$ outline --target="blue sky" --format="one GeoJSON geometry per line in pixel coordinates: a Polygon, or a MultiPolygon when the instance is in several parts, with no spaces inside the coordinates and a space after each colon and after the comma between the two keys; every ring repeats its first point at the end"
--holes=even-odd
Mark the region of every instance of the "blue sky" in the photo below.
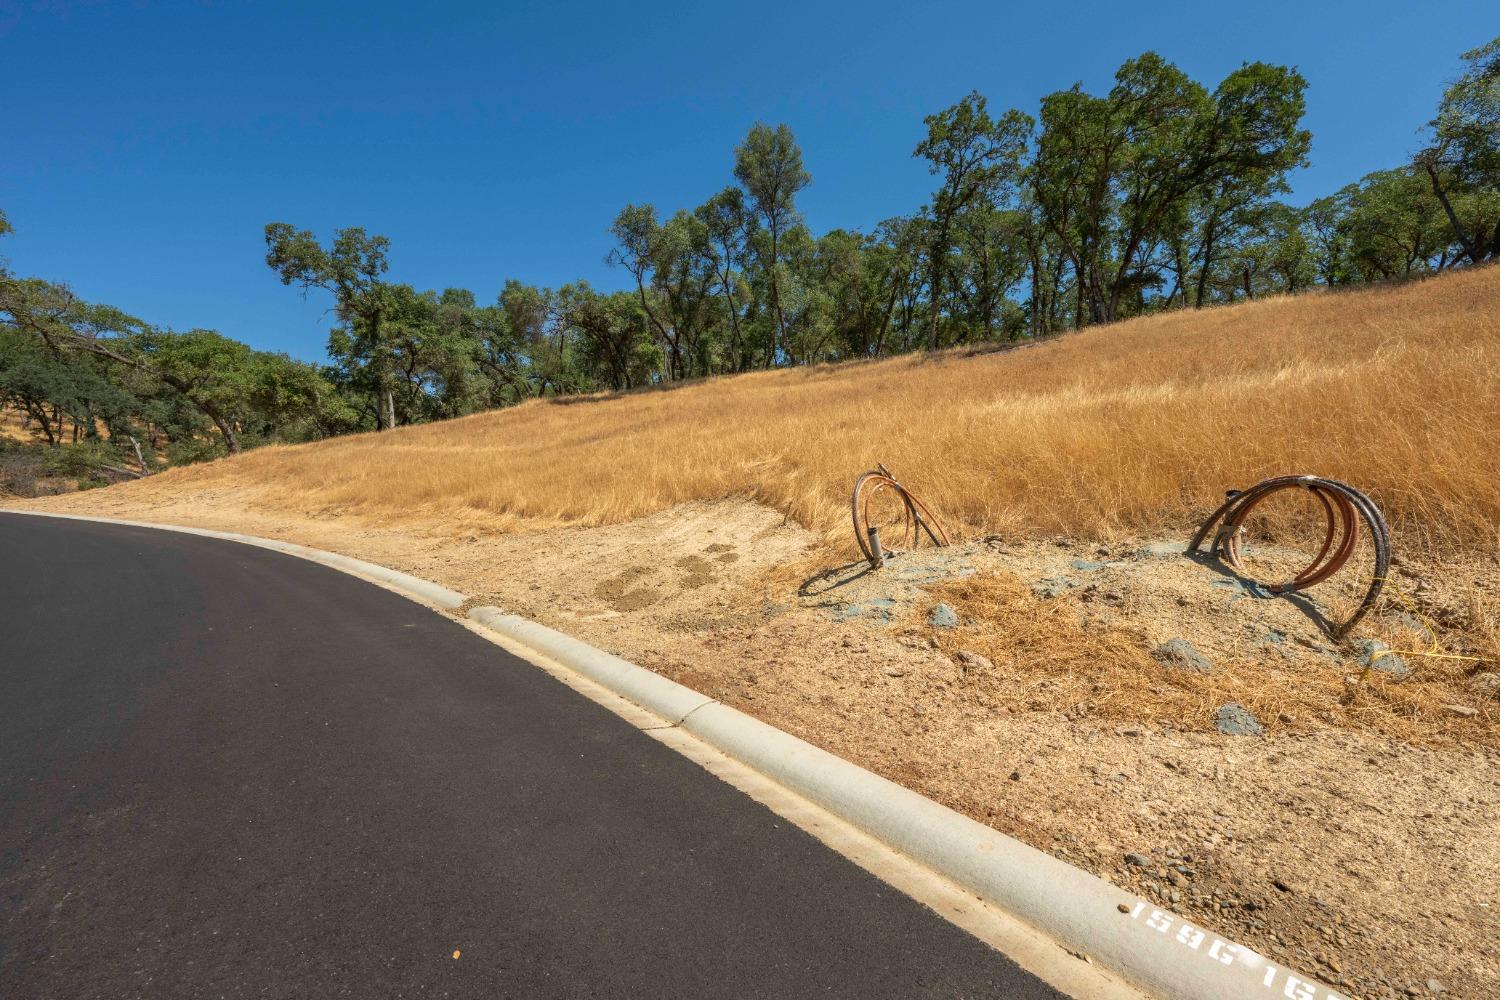
{"type": "Polygon", "coordinates": [[[16,272],[68,281],[79,293],[173,328],[211,327],[260,347],[321,361],[329,323],[326,299],[281,286],[263,262],[262,226],[281,220],[328,235],[335,226],[361,225],[393,240],[391,279],[426,287],[464,286],[491,301],[507,278],[554,286],[583,277],[603,288],[620,287],[624,276],[605,266],[610,218],[628,201],[689,208],[731,181],[732,150],[753,121],[786,122],[795,130],[814,180],[801,202],[813,230],[866,227],[921,205],[934,183],[911,153],[922,134],[921,118],[977,88],[995,105],[1035,112],[1040,96],[1078,81],[1101,93],[1122,61],[1152,48],[1210,86],[1244,60],[1295,64],[1307,78],[1313,165],[1292,178],[1297,200],[1309,200],[1409,154],[1461,52],[1500,32],[1494,1],[1429,4],[1375,0],[1351,3],[959,3],[539,4],[195,2],[0,2],[0,203],[18,232],[0,246],[16,272]]]}

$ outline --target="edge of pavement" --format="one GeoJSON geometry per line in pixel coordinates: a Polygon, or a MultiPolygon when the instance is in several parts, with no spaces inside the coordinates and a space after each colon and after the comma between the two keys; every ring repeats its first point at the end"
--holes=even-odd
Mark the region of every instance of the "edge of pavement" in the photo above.
{"type": "MultiPolygon", "coordinates": [[[[685,686],[561,632],[491,606],[468,608],[467,617],[523,654],[529,650],[661,719],[647,731],[679,730],[800,797],[1054,941],[1072,953],[1148,993],[1169,1000],[1229,1000],[1236,997],[1299,1000],[1347,1000],[1320,982],[1278,965],[1249,948],[1198,927],[1110,883],[685,686]]],[[[0,508],[1,512],[167,530],[244,543],[313,561],[370,581],[442,611],[461,613],[469,598],[430,581],[361,560],[291,543],[231,532],[37,510],[0,508]]]]}

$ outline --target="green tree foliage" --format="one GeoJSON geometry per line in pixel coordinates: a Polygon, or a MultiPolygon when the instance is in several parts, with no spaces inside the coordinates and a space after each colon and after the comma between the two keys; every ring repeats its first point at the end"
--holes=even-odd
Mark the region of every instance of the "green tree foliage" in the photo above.
{"type": "Polygon", "coordinates": [[[390,288],[381,278],[388,268],[387,255],[389,242],[384,236],[368,236],[362,228],[353,227],[337,231],[329,247],[322,246],[311,232],[278,222],[265,226],[266,261],[284,284],[323,289],[333,295],[340,328],[331,335],[329,353],[347,372],[348,386],[371,396],[378,430],[389,430],[396,425],[395,396],[398,364],[392,349],[393,331],[387,327],[387,313],[396,308],[390,288]]]}
{"type": "Polygon", "coordinates": [[[581,281],[552,290],[509,281],[488,305],[466,289],[426,290],[388,280],[390,241],[356,226],[335,231],[328,243],[285,222],[265,227],[266,261],[283,283],[329,295],[334,322],[322,368],[252,349],[212,331],[172,332],[76,297],[64,285],[13,276],[0,261],[0,407],[23,415],[41,447],[119,456],[121,442],[141,447],[138,472],[246,447],[442,419],[539,398],[605,389],[621,391],[758,368],[874,357],[975,342],[1027,338],[1146,313],[1434,273],[1500,257],[1500,38],[1462,55],[1460,74],[1443,92],[1417,155],[1299,208],[1286,202],[1288,175],[1306,162],[1311,138],[1301,126],[1306,82],[1293,68],[1248,62],[1210,87],[1151,51],[1124,63],[1103,95],[1076,86],[1044,96],[1034,116],[1016,109],[994,112],[977,91],[926,118],[914,151],[936,181],[929,203],[866,231],[809,231],[797,202],[812,181],[788,126],[755,123],[726,166],[734,182],[695,207],[662,212],[650,204],[627,204],[612,221],[609,260],[625,278],[623,290],[602,292],[581,281]]]}
{"type": "Polygon", "coordinates": [[[802,154],[790,129],[783,123],[774,128],[758,122],[735,152],[734,175],[743,187],[750,204],[765,229],[753,235],[751,243],[766,281],[769,306],[775,320],[779,343],[774,345],[768,364],[773,363],[778,349],[789,363],[797,363],[797,357],[789,349],[785,313],[780,289],[786,278],[781,265],[781,242],[788,232],[802,220],[796,206],[796,196],[811,183],[811,176],[803,167],[802,154]]]}
{"type": "MultiPolygon", "coordinates": [[[[942,178],[931,204],[927,262],[929,347],[939,347],[939,328],[955,254],[978,267],[977,284],[988,289],[991,237],[1009,232],[995,221],[996,206],[1007,200],[1020,175],[1034,121],[1016,110],[1008,111],[997,120],[990,118],[985,97],[974,91],[952,107],[926,118],[927,135],[913,153],[929,161],[930,172],[942,178]]],[[[999,303],[989,303],[984,313],[992,313],[999,303]]],[[[985,315],[986,329],[992,329],[989,315],[985,315]]]]}
{"type": "Polygon", "coordinates": [[[1286,172],[1304,161],[1311,136],[1300,128],[1305,81],[1293,70],[1256,63],[1232,72],[1212,93],[1152,52],[1124,64],[1116,75],[1116,85],[1105,98],[1091,97],[1076,87],[1044,98],[1032,186],[1041,219],[1067,259],[1077,293],[1079,321],[1108,322],[1144,309],[1174,269],[1182,276],[1183,230],[1198,216],[1198,268],[1204,284],[1236,211],[1281,188],[1286,172]]]}
{"type": "Polygon", "coordinates": [[[1455,239],[1470,263],[1500,257],[1500,207],[1495,200],[1500,188],[1500,37],[1461,56],[1466,70],[1444,93],[1436,115],[1429,126],[1433,143],[1417,155],[1415,163],[1427,176],[1433,195],[1442,207],[1455,239]]]}
{"type": "Polygon", "coordinates": [[[313,367],[280,355],[256,350],[210,330],[175,332],[151,326],[112,307],[82,301],[65,285],[16,275],[0,265],[0,406],[18,413],[50,448],[89,443],[96,453],[134,459],[137,475],[153,472],[162,462],[237,453],[248,444],[301,440],[344,432],[353,426],[337,392],[313,367]]]}

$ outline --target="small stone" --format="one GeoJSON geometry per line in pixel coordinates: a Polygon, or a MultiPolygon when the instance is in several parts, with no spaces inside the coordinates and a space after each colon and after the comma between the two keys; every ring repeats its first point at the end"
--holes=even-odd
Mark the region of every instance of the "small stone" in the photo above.
{"type": "Polygon", "coordinates": [[[1128,914],[1131,909],[1128,904],[1124,903],[1117,904],[1117,909],[1120,913],[1124,913],[1128,914]]]}
{"type": "Polygon", "coordinates": [[[1444,709],[1456,716],[1467,718],[1477,717],[1478,711],[1475,707],[1453,704],[1444,704],[1444,709]]]}
{"type": "Polygon", "coordinates": [[[1148,867],[1153,863],[1151,858],[1143,854],[1131,852],[1126,854],[1124,859],[1127,865],[1138,867],[1148,867]]]}
{"type": "Polygon", "coordinates": [[[1076,584],[1063,578],[1042,578],[1031,585],[1031,589],[1034,595],[1043,598],[1051,599],[1057,597],[1076,584]]]}
{"type": "Polygon", "coordinates": [[[1380,640],[1367,638],[1359,641],[1355,647],[1358,652],[1356,663],[1361,666],[1385,673],[1398,680],[1403,680],[1411,676],[1413,670],[1404,658],[1392,650],[1387,644],[1380,640]]]}
{"type": "Polygon", "coordinates": [[[1202,673],[1211,673],[1213,669],[1211,661],[1186,640],[1181,638],[1173,638],[1157,647],[1154,653],[1155,659],[1167,666],[1202,673]]]}
{"type": "Polygon", "coordinates": [[[993,670],[993,663],[987,658],[977,653],[967,650],[958,650],[955,655],[961,666],[966,670],[973,670],[988,671],[993,670]]]}
{"type": "Polygon", "coordinates": [[[1428,979],[1425,984],[1428,992],[1435,995],[1445,993],[1446,989],[1440,981],[1433,979],[1428,979]]]}
{"type": "Polygon", "coordinates": [[[1247,709],[1238,703],[1229,703],[1219,709],[1215,718],[1215,724],[1219,731],[1227,735],[1264,735],[1264,728],[1257,718],[1247,709]]]}
{"type": "Polygon", "coordinates": [[[928,617],[928,622],[932,627],[945,629],[957,627],[959,623],[959,617],[953,608],[945,603],[940,603],[933,608],[928,617]]]}
{"type": "Polygon", "coordinates": [[[896,667],[890,667],[885,669],[884,673],[890,677],[897,678],[907,675],[907,669],[896,667]]]}
{"type": "Polygon", "coordinates": [[[1289,884],[1282,879],[1278,877],[1272,879],[1272,885],[1281,892],[1291,893],[1293,891],[1289,884]]]}
{"type": "Polygon", "coordinates": [[[1493,695],[1500,694],[1500,673],[1486,671],[1474,675],[1469,682],[1470,688],[1481,695],[1493,695]]]}
{"type": "Polygon", "coordinates": [[[1018,770],[1010,772],[1009,780],[1019,782],[1022,778],[1022,773],[1018,770]]]}
{"type": "Polygon", "coordinates": [[[1168,558],[1183,555],[1187,549],[1185,543],[1179,541],[1175,542],[1168,541],[1152,543],[1139,550],[1136,555],[1141,558],[1168,558]]]}

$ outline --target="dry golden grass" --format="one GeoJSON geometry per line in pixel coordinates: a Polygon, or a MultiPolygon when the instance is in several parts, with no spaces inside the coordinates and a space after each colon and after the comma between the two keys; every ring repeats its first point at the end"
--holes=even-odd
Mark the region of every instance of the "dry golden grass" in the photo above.
{"type": "Polygon", "coordinates": [[[0,439],[5,439],[22,442],[32,442],[36,437],[28,429],[23,426],[22,414],[0,405],[0,439]]]}
{"type": "MultiPolygon", "coordinates": [[[[1148,722],[1190,729],[1211,729],[1217,708],[1237,701],[1272,728],[1304,725],[1315,720],[1344,728],[1373,730],[1409,743],[1423,743],[1446,737],[1495,746],[1500,739],[1500,718],[1487,709],[1470,718],[1457,717],[1444,706],[1475,699],[1466,682],[1472,666],[1466,661],[1441,658],[1421,659],[1410,678],[1399,682],[1378,671],[1308,660],[1280,661],[1266,657],[1219,663],[1211,674],[1164,667],[1151,656],[1151,643],[1124,624],[1105,629],[1084,625],[1075,599],[1041,600],[1018,577],[1000,573],[951,582],[934,589],[934,597],[948,601],[958,610],[962,625],[936,631],[920,620],[910,623],[950,654],[969,649],[990,658],[996,669],[973,674],[974,696],[992,703],[1132,723],[1148,722]]],[[[1429,637],[1413,628],[1390,633],[1397,649],[1425,649],[1429,637]]]]}
{"type": "Polygon", "coordinates": [[[1405,551],[1496,553],[1500,538],[1500,269],[1492,266],[1398,287],[1309,295],[1143,318],[1008,352],[962,352],[719,378],[664,391],[543,401],[448,422],[295,447],[266,448],[231,460],[171,472],[126,489],[178,491],[222,485],[270,485],[259,503],[290,510],[363,514],[383,520],[417,515],[509,530],[559,525],[620,523],[693,499],[748,495],[835,539],[845,532],[847,494],[855,474],[882,460],[962,531],[1035,531],[1095,538],[1185,524],[1211,509],[1224,491],[1275,474],[1306,472],[1334,477],[1362,486],[1382,505],[1405,551]]]}

